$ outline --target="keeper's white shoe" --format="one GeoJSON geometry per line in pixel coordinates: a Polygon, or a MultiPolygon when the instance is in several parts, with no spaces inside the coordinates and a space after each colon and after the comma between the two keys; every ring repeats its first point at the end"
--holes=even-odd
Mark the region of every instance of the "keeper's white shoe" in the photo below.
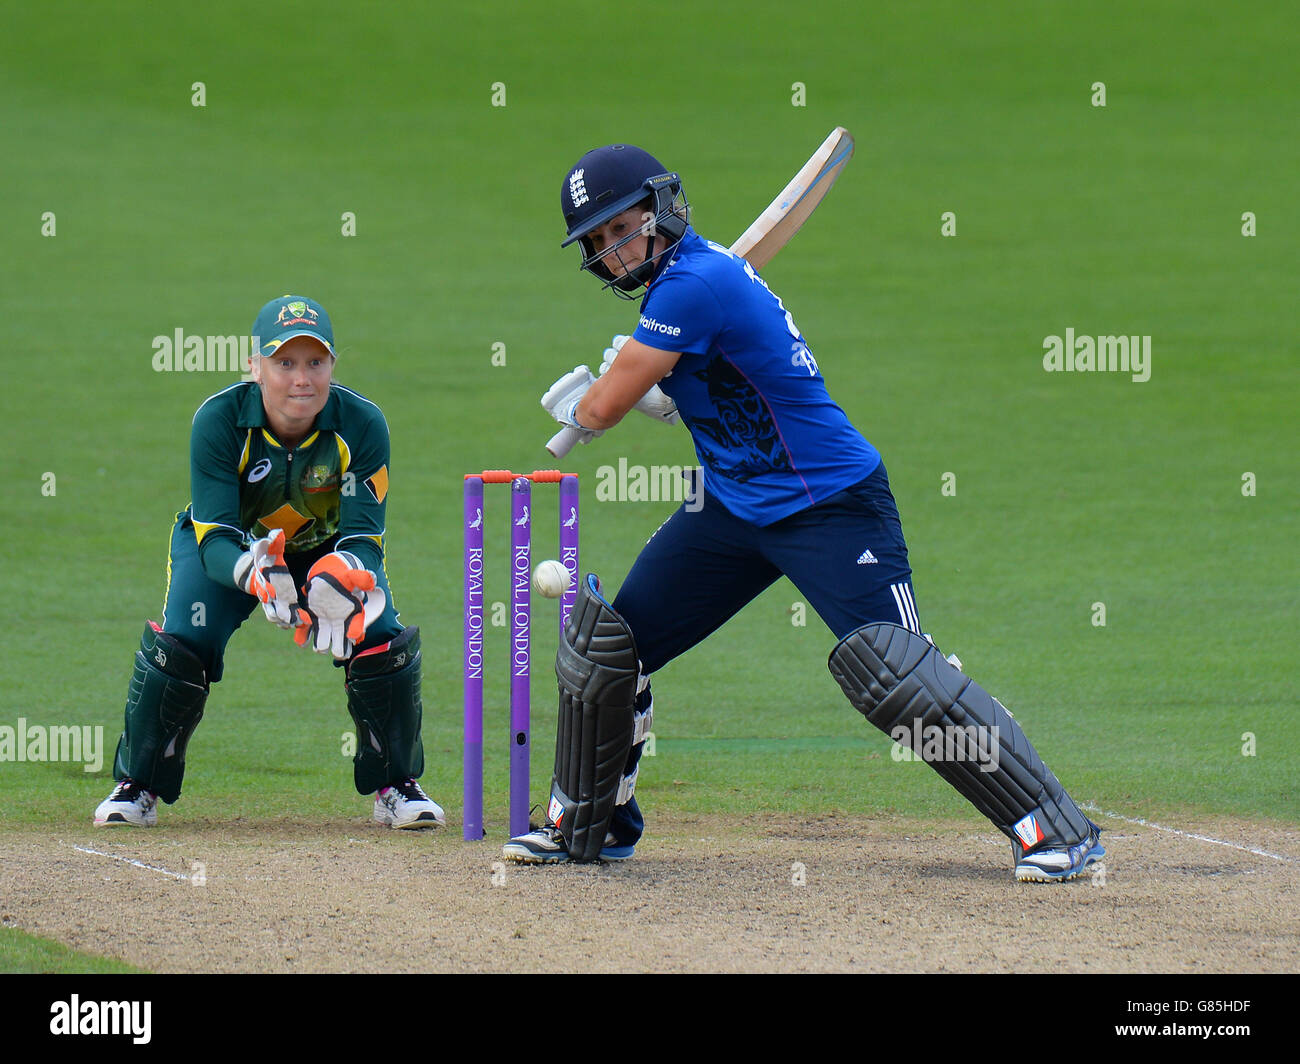
{"type": "Polygon", "coordinates": [[[133,825],[143,827],[154,827],[157,822],[156,804],[158,796],[128,779],[118,782],[111,794],[96,808],[94,815],[94,826],[133,825]]]}
{"type": "Polygon", "coordinates": [[[376,795],[374,807],[374,820],[389,827],[403,829],[422,829],[445,825],[445,811],[435,802],[429,798],[414,779],[407,780],[381,789],[376,795]]]}

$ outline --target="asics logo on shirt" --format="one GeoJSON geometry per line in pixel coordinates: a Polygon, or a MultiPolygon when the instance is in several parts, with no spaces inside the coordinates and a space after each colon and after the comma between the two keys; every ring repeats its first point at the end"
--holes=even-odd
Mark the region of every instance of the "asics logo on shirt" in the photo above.
{"type": "Polygon", "coordinates": [[[256,483],[263,479],[270,473],[272,466],[270,458],[262,458],[250,471],[247,479],[249,483],[256,483]]]}

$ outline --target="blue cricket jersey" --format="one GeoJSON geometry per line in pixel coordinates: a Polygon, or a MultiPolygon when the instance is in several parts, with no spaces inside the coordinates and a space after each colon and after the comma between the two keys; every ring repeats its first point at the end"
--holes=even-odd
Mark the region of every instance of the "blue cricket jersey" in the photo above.
{"type": "Polygon", "coordinates": [[[869,476],[880,463],[880,456],[830,397],[815,360],[786,307],[746,261],[688,228],[685,238],[648,288],[634,338],[649,347],[682,353],[671,374],[658,383],[673,400],[692,435],[707,491],[739,518],[763,527],[820,502],[869,476]]]}

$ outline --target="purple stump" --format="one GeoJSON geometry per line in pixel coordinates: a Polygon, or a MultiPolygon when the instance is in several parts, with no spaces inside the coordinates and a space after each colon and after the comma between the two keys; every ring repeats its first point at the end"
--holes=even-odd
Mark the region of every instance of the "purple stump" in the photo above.
{"type": "Polygon", "coordinates": [[[510,749],[510,837],[526,834],[529,828],[530,720],[530,622],[531,562],[531,479],[518,477],[512,481],[510,689],[511,744],[510,749]]]}
{"type": "Polygon", "coordinates": [[[573,575],[568,589],[561,596],[559,616],[560,638],[563,642],[563,634],[576,600],[579,582],[582,577],[579,566],[579,478],[575,475],[566,475],[561,478],[559,489],[559,527],[560,561],[573,575]]]}
{"type": "Polygon", "coordinates": [[[479,841],[484,837],[483,816],[483,509],[484,493],[482,478],[468,475],[464,481],[464,665],[463,836],[466,841],[479,841]]]}

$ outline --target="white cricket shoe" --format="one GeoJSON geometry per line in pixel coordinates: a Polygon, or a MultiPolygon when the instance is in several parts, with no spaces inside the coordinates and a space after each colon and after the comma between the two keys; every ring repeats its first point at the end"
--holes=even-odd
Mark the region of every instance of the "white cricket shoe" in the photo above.
{"type": "MultiPolygon", "coordinates": [[[[511,838],[503,847],[503,855],[510,860],[528,864],[567,863],[570,859],[566,843],[560,830],[550,822],[525,834],[511,838]]],[[[619,844],[612,832],[607,832],[599,857],[600,862],[617,862],[633,857],[634,845],[619,844]]]]}
{"type": "MultiPolygon", "coordinates": [[[[1087,866],[1104,858],[1107,853],[1100,842],[1100,828],[1089,820],[1090,830],[1089,837],[1073,845],[1041,849],[1026,855],[1018,856],[1014,874],[1019,882],[1062,882],[1072,880],[1083,874],[1087,866]]],[[[1013,855],[1019,852],[1018,844],[1012,843],[1013,855]]]]}
{"type": "Polygon", "coordinates": [[[128,779],[124,779],[116,785],[114,790],[96,809],[94,815],[94,826],[132,825],[142,827],[151,827],[157,824],[157,795],[128,779]]]}
{"type": "Polygon", "coordinates": [[[444,810],[426,795],[414,779],[408,779],[400,783],[383,788],[376,795],[374,809],[374,820],[380,824],[401,829],[424,829],[446,824],[444,810]]]}

